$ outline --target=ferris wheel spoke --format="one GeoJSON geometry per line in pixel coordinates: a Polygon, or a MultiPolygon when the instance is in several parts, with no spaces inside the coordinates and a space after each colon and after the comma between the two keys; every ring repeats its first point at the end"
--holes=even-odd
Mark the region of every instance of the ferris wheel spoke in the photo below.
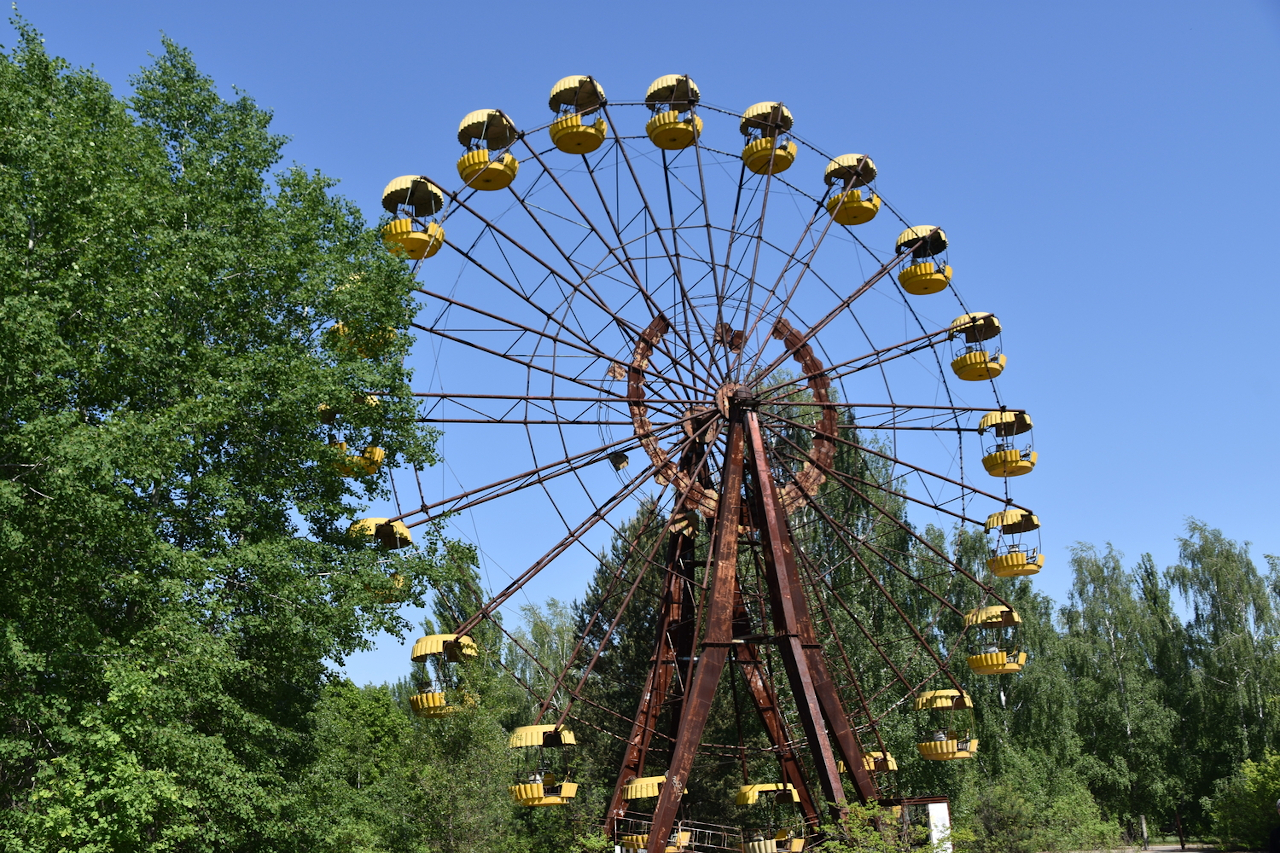
{"type": "Polygon", "coordinates": [[[712,278],[713,292],[715,293],[716,311],[715,322],[720,324],[723,320],[721,313],[722,307],[721,302],[722,298],[721,281],[717,278],[716,271],[717,267],[714,236],[710,213],[710,207],[704,166],[702,154],[703,148],[699,142],[695,140],[694,149],[699,181],[699,194],[703,200],[702,209],[704,216],[704,227],[707,245],[708,261],[712,278]]]}
{"type": "MultiPolygon", "coordinates": [[[[714,370],[718,366],[715,349],[707,335],[707,330],[701,321],[700,316],[690,297],[681,262],[680,245],[681,238],[676,221],[671,185],[671,167],[665,150],[661,150],[661,157],[669,223],[672,240],[672,264],[681,296],[681,309],[685,317],[685,327],[696,326],[704,346],[711,361],[708,370],[714,370]]],[[[706,204],[705,196],[699,196],[697,205],[705,210],[706,204]]],[[[666,251],[665,240],[661,243],[666,251]]],[[[706,263],[701,259],[697,259],[701,263],[706,263]]]]}
{"type": "MultiPolygon", "coordinates": [[[[858,704],[867,720],[871,720],[874,716],[867,701],[855,668],[848,655],[847,649],[828,606],[827,597],[819,587],[825,585],[825,578],[808,554],[801,549],[797,549],[813,598],[818,605],[829,628],[827,633],[834,641],[844,667],[847,683],[853,686],[858,704]]],[[[886,750],[877,730],[876,737],[882,752],[886,750]]],[[[883,649],[876,649],[883,655],[883,649]]]]}
{"type": "MultiPolygon", "coordinates": [[[[809,270],[834,220],[829,216],[817,239],[803,260],[797,257],[806,237],[811,231],[823,207],[819,200],[793,249],[787,256],[787,262],[762,300],[755,318],[743,336],[749,340],[764,318],[773,299],[794,264],[800,267],[790,288],[775,314],[779,317],[784,317],[805,275],[809,270]]],[[[751,375],[755,370],[764,351],[763,347],[758,349],[746,371],[739,375],[751,375]]],[[[734,365],[735,370],[740,366],[742,358],[739,354],[734,365]]]]}
{"type": "MultiPolygon", "coordinates": [[[[612,213],[605,195],[589,159],[584,157],[584,163],[594,189],[617,240],[617,249],[601,237],[602,241],[614,259],[627,271],[636,290],[648,306],[652,318],[663,315],[662,309],[646,287],[636,269],[634,260],[627,251],[627,241],[623,238],[618,222],[612,213]],[[622,252],[622,260],[618,259],[617,252],[622,252]]],[[[696,358],[692,341],[676,330],[687,351],[696,358]]],[[[680,361],[664,348],[664,353],[671,359],[675,369],[680,370],[680,361]]],[[[582,210],[557,180],[557,184],[578,210],[582,210]]],[[[615,128],[615,145],[619,151],[623,151],[621,137],[617,137],[615,128]]],[[[705,368],[710,368],[698,358],[698,364],[705,368]]],[[[592,226],[596,233],[601,233],[592,226]]]]}
{"type": "MultiPolygon", "coordinates": [[[[864,445],[836,435],[830,439],[838,444],[879,457],[884,460],[957,487],[964,491],[986,497],[1008,506],[1030,512],[1027,508],[1010,501],[1004,496],[999,496],[963,482],[951,478],[864,445]]],[[[811,430],[812,426],[770,412],[767,416],[773,420],[780,421],[790,426],[811,430]]],[[[947,512],[960,520],[980,525],[982,521],[968,518],[953,512],[947,512]]],[[[885,491],[890,491],[887,487],[868,481],[859,481],[869,486],[885,491]]],[[[774,432],[780,432],[777,427],[773,427],[774,432]]],[[[919,503],[919,499],[907,498],[919,503]]],[[[929,507],[933,504],[923,504],[929,507]]]]}
{"type": "Polygon", "coordinates": [[[474,257],[473,253],[457,245],[445,238],[444,243],[455,251],[472,265],[516,296],[537,313],[543,316],[547,321],[555,324],[587,346],[592,346],[590,339],[584,337],[576,330],[566,324],[543,307],[520,287],[516,286],[474,257]]]}
{"type": "MultiPolygon", "coordinates": [[[[1005,606],[1012,606],[990,586],[980,580],[945,554],[911,527],[860,489],[855,483],[870,487],[902,499],[936,509],[941,509],[938,505],[924,502],[876,483],[857,478],[819,463],[818,467],[828,476],[845,486],[849,491],[872,507],[881,518],[897,528],[937,557],[942,563],[963,576],[979,589],[1005,606]]],[[[850,541],[855,541],[871,550],[875,555],[957,614],[964,615],[961,611],[914,575],[904,569],[865,539],[860,539],[834,518],[817,502],[811,502],[809,506],[821,515],[829,528],[835,531],[849,552],[865,567],[850,541]]],[[[771,429],[772,434],[799,449],[781,430],[771,429]]],[[[942,510],[948,514],[975,524],[982,524],[953,512],[942,510]]],[[[860,450],[868,450],[862,446],[848,443],[860,450]]]]}
{"type": "MultiPolygon", "coordinates": [[[[449,305],[507,325],[524,333],[540,337],[552,343],[579,351],[600,359],[613,360],[609,356],[592,346],[575,343],[564,339],[544,330],[537,329],[445,295],[419,287],[415,289],[424,295],[441,301],[449,305]]],[[[434,330],[413,324],[417,328],[430,332],[434,330]]]]}
{"type": "MultiPolygon", "coordinates": [[[[683,303],[688,306],[691,302],[678,262],[678,250],[674,255],[667,243],[652,207],[644,191],[643,184],[636,172],[630,156],[621,136],[615,136],[617,150],[621,153],[648,220],[671,267],[683,303]]],[[[701,322],[697,322],[697,328],[707,350],[711,353],[711,343],[701,322]]],[[[613,119],[610,115],[608,105],[604,104],[602,108],[607,120],[612,124],[613,119]]],[[[690,354],[696,358],[696,353],[691,341],[686,341],[690,354]]],[[[664,176],[667,170],[664,151],[663,165],[664,176]]],[[[710,366],[700,362],[703,368],[710,372],[710,366]]],[[[696,320],[698,314],[695,310],[694,315],[696,320]]]]}
{"type": "MultiPolygon", "coordinates": [[[[877,366],[902,356],[934,348],[939,337],[951,335],[950,327],[929,333],[868,352],[850,359],[823,367],[820,373],[833,381],[840,379],[864,369],[877,366]]],[[[800,385],[807,382],[819,373],[810,372],[761,389],[757,393],[761,395],[800,385]]],[[[822,405],[841,405],[824,401],[822,405]]]]}
{"type": "MultiPolygon", "coordinates": [[[[486,623],[494,626],[534,665],[548,675],[555,676],[554,672],[548,667],[529,649],[499,619],[487,619],[486,623]]],[[[529,684],[498,655],[494,659],[504,671],[508,673],[531,698],[541,702],[543,695],[529,684]]],[[[588,706],[626,722],[630,722],[630,718],[587,696],[579,695],[573,698],[588,706]]],[[[593,729],[621,740],[623,738],[588,721],[571,715],[571,719],[589,726],[593,729]]]]}
{"type": "MultiPolygon", "coordinates": [[[[849,295],[843,299],[822,318],[803,332],[798,346],[803,346],[886,275],[901,261],[911,253],[912,249],[907,247],[882,266],[869,278],[849,295]]],[[[760,371],[760,375],[770,375],[782,365],[789,354],[784,354],[777,357],[765,368],[760,371]]]]}
{"type": "MultiPolygon", "coordinates": [[[[844,431],[868,430],[872,431],[885,430],[978,433],[978,428],[960,426],[960,416],[969,413],[991,413],[992,406],[973,407],[969,406],[850,402],[836,401],[811,401],[790,399],[787,395],[762,400],[760,404],[786,408],[833,408],[839,410],[861,410],[856,422],[838,424],[837,429],[844,431]],[[881,418],[879,422],[871,422],[873,418],[881,418]],[[909,415],[918,410],[925,413],[909,415]]],[[[1024,409],[1004,407],[1000,410],[1010,413],[1026,413],[1024,409]]]]}
{"type": "MultiPolygon", "coordinates": [[[[619,315],[604,302],[586,280],[579,283],[573,281],[529,250],[482,214],[463,202],[454,193],[453,198],[458,205],[478,220],[492,233],[501,237],[523,254],[540,266],[550,275],[557,279],[615,321],[620,326],[634,336],[638,335],[641,330],[632,323],[619,315]]],[[[468,261],[475,263],[491,276],[506,284],[503,280],[491,271],[479,264],[467,253],[462,251],[447,240],[446,244],[461,252],[468,261]]],[[[528,295],[515,288],[509,288],[542,313],[547,313],[528,295]]],[[[562,321],[552,320],[568,331],[568,327],[562,321]]]]}
{"type": "MultiPolygon", "coordinates": [[[[602,387],[579,377],[570,376],[537,364],[532,361],[498,351],[434,327],[428,327],[412,322],[412,327],[450,341],[504,360],[510,361],[528,369],[540,372],[584,387],[603,395],[614,393],[602,387]]],[[[653,376],[668,386],[681,385],[701,399],[707,394],[708,389],[693,386],[656,373],[650,368],[645,368],[641,372],[653,376]]]]}
{"type": "Polygon", "coordinates": [[[466,634],[481,621],[488,619],[513,595],[562,554],[568,550],[608,514],[620,506],[655,474],[653,466],[647,466],[644,470],[627,482],[563,537],[549,550],[496,595],[483,605],[479,610],[460,625],[455,633],[466,634]]]}
{"type": "MultiPolygon", "coordinates": [[[[862,569],[866,578],[872,583],[881,597],[888,602],[901,621],[909,630],[919,644],[934,660],[939,668],[958,691],[963,689],[955,677],[946,667],[945,663],[930,643],[920,632],[913,621],[890,591],[885,587],[871,567],[867,565],[860,553],[844,536],[845,531],[841,528],[836,531],[838,536],[862,569]]],[[[824,581],[824,585],[840,600],[837,593],[824,581]]],[[[869,636],[866,637],[880,650],[879,644],[869,636]]],[[[819,513],[823,511],[815,506],[819,513]]],[[[852,618],[852,613],[846,609],[852,618]]],[[[883,655],[887,660],[889,656],[883,655]]]]}
{"type": "MultiPolygon", "coordinates": [[[[654,541],[639,562],[640,569],[622,601],[618,604],[614,618],[600,640],[592,657],[587,664],[575,689],[575,694],[582,690],[621,621],[647,570],[651,567],[660,567],[668,573],[673,571],[671,566],[659,563],[654,559],[658,548],[664,541],[664,537],[654,537],[654,541]]],[[[673,505],[677,510],[685,505],[695,485],[699,485],[711,453],[703,453],[697,464],[687,471],[687,485],[676,494],[673,505]]],[[[610,583],[611,589],[615,580],[620,580],[623,567],[627,565],[628,558],[644,538],[643,531],[632,536],[627,553],[619,562],[619,567],[610,583]]],[[[687,462],[687,454],[695,438],[691,435],[684,443],[681,451],[682,463],[687,462]]],[[[591,628],[604,605],[604,599],[583,631],[584,636],[591,628]]],[[[658,520],[657,505],[661,498],[661,492],[655,501],[653,521],[658,520]]],[[[571,657],[570,663],[575,659],[582,646],[581,641],[571,657]]],[[[544,708],[538,712],[539,721],[545,712],[544,708]]],[[[663,491],[670,485],[665,484],[663,491]]]]}
{"type": "MultiPolygon", "coordinates": [[[[568,474],[580,467],[606,461],[610,452],[620,449],[638,441],[633,435],[583,452],[544,464],[528,471],[469,490],[418,508],[389,520],[396,521],[422,514],[424,517],[407,524],[411,527],[428,522],[442,515],[460,512],[486,502],[568,474]]],[[[679,421],[655,427],[654,434],[664,434],[679,426],[679,421]]],[[[649,466],[639,476],[643,478],[654,471],[649,466]]]]}
{"type": "MultiPolygon", "coordinates": [[[[593,275],[599,271],[599,263],[590,268],[585,268],[572,257],[572,252],[566,252],[555,239],[528,203],[525,197],[511,189],[512,194],[549,242],[573,270],[585,289],[590,293],[590,301],[613,318],[618,317],[618,312],[609,308],[605,300],[590,283],[593,275]]],[[[634,271],[619,262],[610,245],[605,243],[605,248],[620,268],[630,273],[633,285],[639,285],[639,279],[634,275],[634,271]]],[[[557,186],[561,186],[551,171],[546,168],[539,155],[534,151],[535,158],[544,169],[543,174],[550,176],[557,186]]],[[[660,308],[650,299],[646,299],[652,317],[660,313],[660,308]]],[[[682,366],[676,361],[675,366],[678,377],[683,371],[682,366]]],[[[601,240],[602,236],[590,225],[591,231],[601,240]]],[[[647,291],[640,287],[642,298],[647,297],[647,291]]]]}

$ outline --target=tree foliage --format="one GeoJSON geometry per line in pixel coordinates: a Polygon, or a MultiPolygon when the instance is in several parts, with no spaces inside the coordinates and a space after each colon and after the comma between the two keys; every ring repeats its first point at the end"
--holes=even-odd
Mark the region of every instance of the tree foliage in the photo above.
{"type": "Polygon", "coordinates": [[[421,600],[441,546],[429,530],[411,556],[396,561],[344,535],[356,499],[381,493],[378,477],[343,478],[331,439],[386,448],[388,460],[432,462],[432,434],[415,425],[401,358],[409,316],[411,280],[349,203],[331,194],[332,180],[296,167],[275,172],[284,138],[269,131],[270,114],[244,95],[224,101],[187,52],[171,42],[133,81],[133,96],[119,99],[99,77],[47,55],[37,33],[17,19],[20,43],[0,58],[0,641],[0,846],[7,850],[167,850],[286,849],[296,836],[294,781],[314,755],[315,708],[333,661],[366,644],[371,632],[403,629],[392,596],[421,600]],[[337,414],[332,427],[318,419],[322,403],[337,414]],[[373,393],[378,405],[354,404],[373,393]]]}

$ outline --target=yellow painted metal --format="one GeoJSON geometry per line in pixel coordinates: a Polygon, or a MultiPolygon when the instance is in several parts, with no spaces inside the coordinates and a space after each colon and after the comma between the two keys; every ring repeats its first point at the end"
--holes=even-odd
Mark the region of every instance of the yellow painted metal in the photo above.
{"type": "Polygon", "coordinates": [[[996,577],[1013,577],[1033,575],[1039,572],[1044,566],[1045,556],[1041,553],[1032,558],[1027,552],[1019,551],[1010,551],[987,559],[987,567],[996,577]]]}
{"type": "Polygon", "coordinates": [[[876,178],[877,171],[873,161],[865,155],[859,154],[845,154],[832,159],[828,164],[824,172],[824,180],[828,188],[839,183],[846,188],[855,188],[863,186],[876,178]]]}
{"type": "Polygon", "coordinates": [[[432,655],[444,655],[447,660],[456,662],[461,660],[463,656],[474,657],[478,654],[477,646],[469,636],[453,634],[438,634],[421,637],[417,640],[411,650],[411,661],[416,662],[425,662],[432,655]]]}
{"type": "Polygon", "coordinates": [[[1010,437],[1024,433],[1031,430],[1033,425],[1029,413],[1018,411],[994,411],[985,414],[979,423],[978,432],[983,433],[988,430],[993,430],[998,437],[1010,437]]]}
{"type": "Polygon", "coordinates": [[[999,528],[1003,534],[1018,534],[1032,531],[1039,528],[1040,524],[1037,516],[1016,507],[991,514],[985,522],[985,530],[989,532],[994,529],[999,528]]]}
{"type": "Polygon", "coordinates": [[[1009,653],[999,651],[994,653],[987,653],[968,657],[967,661],[970,668],[976,674],[990,675],[1009,674],[1021,671],[1025,665],[1027,656],[1025,652],[1009,653]]]}
{"type": "Polygon", "coordinates": [[[849,226],[863,224],[872,220],[881,209],[881,199],[873,193],[864,201],[860,190],[852,189],[832,196],[826,203],[826,209],[836,223],[849,226]]]}
{"type": "Polygon", "coordinates": [[[387,328],[361,336],[359,339],[349,339],[350,332],[344,323],[339,322],[333,325],[330,330],[339,340],[344,347],[352,348],[361,358],[375,358],[389,345],[396,339],[395,329],[387,328]]]}
{"type": "Polygon", "coordinates": [[[895,251],[900,254],[905,248],[912,247],[915,257],[929,257],[937,254],[945,250],[948,244],[945,234],[940,228],[935,229],[935,226],[926,225],[908,228],[901,232],[896,241],[895,251]]]}
{"type": "Polygon", "coordinates": [[[434,256],[443,244],[445,232],[442,226],[435,222],[428,222],[424,231],[413,230],[413,220],[408,218],[394,219],[384,227],[381,232],[383,243],[394,253],[397,249],[402,249],[405,256],[410,259],[415,260],[434,256]]]}
{"type": "Polygon", "coordinates": [[[973,709],[972,698],[967,693],[954,689],[941,689],[922,693],[914,699],[914,710],[918,711],[933,710],[958,710],[973,709]]]}
{"type": "MultiPolygon", "coordinates": [[[[668,840],[668,844],[665,848],[665,853],[678,853],[688,848],[691,842],[692,831],[675,831],[668,840]]],[[[649,835],[644,834],[622,836],[620,843],[624,850],[643,850],[647,848],[649,835]]]]}
{"type": "Polygon", "coordinates": [[[967,343],[978,343],[996,337],[1001,331],[1001,325],[997,317],[987,312],[973,312],[955,318],[949,326],[950,337],[962,336],[967,343]]]}
{"type": "Polygon", "coordinates": [[[932,262],[925,262],[909,266],[900,271],[898,275],[898,281],[906,292],[913,295],[927,295],[940,292],[948,286],[952,277],[952,267],[946,264],[940,268],[932,262]]]}
{"type": "Polygon", "coordinates": [[[660,794],[661,786],[667,779],[664,773],[658,776],[640,777],[634,778],[624,786],[623,796],[627,800],[632,800],[656,797],[660,794]]]}
{"type": "Polygon", "coordinates": [[[748,805],[757,803],[761,794],[773,794],[780,799],[792,802],[799,803],[799,796],[793,783],[764,783],[763,784],[747,785],[741,786],[735,800],[736,805],[748,805]]]}
{"type": "Polygon", "coordinates": [[[420,176],[407,175],[395,178],[384,188],[382,199],[383,208],[395,215],[401,207],[408,207],[413,216],[422,217],[434,215],[443,207],[444,197],[440,189],[425,178],[420,176]]]}
{"type": "Polygon", "coordinates": [[[568,108],[581,115],[598,110],[605,98],[604,89],[590,77],[581,75],[572,75],[561,79],[552,87],[549,99],[549,108],[554,112],[559,112],[561,108],[568,108]]]}
{"type": "Polygon", "coordinates": [[[567,805],[576,795],[579,784],[570,782],[555,783],[555,779],[549,775],[540,783],[527,783],[508,787],[513,797],[520,805],[528,807],[541,807],[567,805]],[[529,794],[522,798],[521,794],[529,794]],[[536,787],[537,793],[532,793],[536,787]]]}
{"type": "Polygon", "coordinates": [[[549,129],[552,142],[558,150],[572,154],[588,154],[598,149],[603,142],[608,132],[608,126],[603,118],[599,118],[592,124],[583,124],[581,114],[571,114],[563,117],[552,123],[549,129]]]}
{"type": "Polygon", "coordinates": [[[805,849],[805,839],[802,837],[796,837],[785,831],[777,832],[776,839],[776,850],[780,853],[799,853],[805,849]]]}
{"type": "Polygon", "coordinates": [[[410,707],[417,716],[432,717],[442,716],[457,710],[456,706],[448,705],[443,692],[425,692],[410,696],[410,707]]]}
{"type": "MultiPolygon", "coordinates": [[[[423,692],[410,697],[411,708],[416,715],[428,718],[441,718],[457,712],[462,709],[461,705],[447,703],[444,692],[423,692]]],[[[461,693],[460,698],[464,705],[473,707],[479,702],[475,694],[467,693],[461,693]]]]}
{"type": "Polygon", "coordinates": [[[468,147],[483,141],[489,149],[499,149],[507,147],[516,140],[518,133],[511,121],[501,111],[490,109],[480,109],[467,114],[460,123],[457,136],[459,143],[468,147]]]}
{"type": "Polygon", "coordinates": [[[556,747],[572,745],[576,745],[576,739],[572,730],[564,729],[557,730],[555,725],[532,725],[519,727],[514,729],[509,739],[509,747],[513,749],[533,747],[556,747]]]}
{"type": "MultiPolygon", "coordinates": [[[[344,460],[334,464],[341,475],[346,477],[366,476],[376,474],[380,469],[385,458],[385,451],[381,447],[368,446],[358,455],[353,454],[345,456],[344,460]]],[[[345,442],[330,442],[330,446],[345,453],[347,446],[345,442]]]]}
{"type": "Polygon", "coordinates": [[[403,548],[412,544],[412,536],[407,526],[400,520],[392,522],[385,518],[366,518],[354,522],[347,531],[349,536],[356,537],[366,537],[376,539],[382,547],[392,550],[403,548]]]}
{"type": "Polygon", "coordinates": [[[772,839],[759,840],[746,841],[742,844],[744,853],[777,853],[777,848],[776,841],[772,839]]]}
{"type": "Polygon", "coordinates": [[[515,802],[523,805],[530,801],[540,799],[544,796],[544,786],[542,782],[529,782],[509,786],[509,791],[512,797],[515,802]]]}
{"type": "Polygon", "coordinates": [[[886,752],[874,751],[864,753],[863,762],[864,768],[869,772],[875,772],[896,771],[898,766],[892,754],[886,752]]]}
{"type": "Polygon", "coordinates": [[[968,611],[965,617],[965,625],[969,627],[975,626],[994,627],[1008,627],[1022,623],[1018,613],[1005,605],[992,605],[968,611]]]}
{"type": "Polygon", "coordinates": [[[679,150],[689,147],[701,135],[703,124],[701,117],[693,116],[682,120],[678,112],[672,110],[655,114],[646,124],[646,133],[656,146],[665,150],[679,150]]]}
{"type": "Polygon", "coordinates": [[[926,759],[941,761],[958,760],[971,758],[977,751],[978,739],[974,738],[967,741],[960,741],[953,739],[941,741],[934,741],[918,742],[917,746],[920,756],[926,759]],[[965,749],[960,748],[963,743],[965,749]]]}
{"type": "Polygon", "coordinates": [[[740,126],[740,134],[748,135],[755,130],[767,136],[773,136],[790,131],[793,126],[793,116],[785,106],[777,102],[760,102],[747,108],[742,115],[740,126]]]}
{"type": "Polygon", "coordinates": [[[1000,375],[1007,363],[1006,355],[1000,354],[993,356],[984,349],[966,353],[951,362],[951,368],[958,378],[967,381],[980,381],[994,378],[1000,375]]]}
{"type": "Polygon", "coordinates": [[[467,185],[478,190],[494,191],[504,189],[510,185],[518,173],[519,161],[509,153],[504,153],[497,159],[491,160],[489,151],[485,149],[474,149],[463,155],[457,162],[457,169],[460,176],[467,185]]]}
{"type": "Polygon", "coordinates": [[[657,79],[650,85],[645,98],[646,103],[652,110],[666,104],[672,111],[687,111],[701,99],[697,84],[685,75],[667,75],[657,79]]]}
{"type": "Polygon", "coordinates": [[[776,147],[776,137],[765,137],[749,143],[743,148],[741,157],[748,170],[756,174],[778,174],[790,168],[799,150],[794,142],[788,141],[776,147]]]}
{"type": "Polygon", "coordinates": [[[1022,451],[1015,449],[1004,449],[985,455],[982,460],[985,469],[991,476],[1006,478],[1020,476],[1033,471],[1039,455],[1034,451],[1022,451]]]}

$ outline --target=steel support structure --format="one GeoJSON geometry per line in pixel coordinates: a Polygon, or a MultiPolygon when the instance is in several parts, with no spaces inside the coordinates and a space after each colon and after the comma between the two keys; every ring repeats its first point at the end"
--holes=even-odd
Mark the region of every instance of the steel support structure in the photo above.
{"type": "Polygon", "coordinates": [[[757,416],[745,391],[730,400],[718,504],[712,529],[700,640],[694,636],[692,618],[694,606],[693,540],[685,531],[669,535],[667,577],[653,658],[606,818],[606,830],[610,835],[627,810],[625,785],[643,774],[650,744],[664,706],[673,708],[674,743],[650,826],[647,853],[665,852],[730,650],[780,763],[783,780],[796,786],[805,823],[813,828],[821,821],[817,793],[837,817],[847,801],[838,762],[841,758],[860,800],[875,801],[877,789],[824,660],[812,622],[785,513],[757,416]],[[747,616],[741,593],[738,560],[744,533],[740,528],[744,504],[759,530],[744,532],[760,550],[773,622],[771,641],[781,657],[814,768],[818,791],[811,790],[778,704],[777,695],[754,644],[762,638],[749,636],[747,616]],[[697,656],[687,688],[674,690],[676,667],[697,656]]]}

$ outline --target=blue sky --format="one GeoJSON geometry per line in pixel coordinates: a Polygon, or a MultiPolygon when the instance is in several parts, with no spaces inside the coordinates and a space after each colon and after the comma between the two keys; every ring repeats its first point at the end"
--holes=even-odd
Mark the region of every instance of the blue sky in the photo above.
{"type": "MultiPolygon", "coordinates": [[[[1280,3],[1228,3],[685,3],[676,5],[418,4],[371,7],[329,2],[107,3],[46,0],[19,6],[57,55],[94,69],[120,91],[165,33],[191,50],[227,96],[237,85],[275,113],[275,130],[293,137],[285,157],[340,179],[339,189],[377,219],[381,186],[400,173],[452,176],[458,119],[473,109],[498,106],[519,122],[544,124],[550,84],[568,73],[592,74],[616,101],[640,98],[651,79],[687,72],[710,103],[738,108],[763,100],[784,100],[796,116],[796,131],[827,150],[870,153],[909,216],[946,227],[959,286],[970,306],[999,313],[1011,366],[1000,382],[1004,399],[1033,413],[1040,464],[1014,491],[1040,515],[1049,564],[1034,582],[1060,602],[1066,599],[1068,549],[1074,541],[1111,542],[1132,560],[1149,550],[1161,566],[1173,563],[1184,517],[1195,516],[1253,544],[1254,557],[1280,552],[1275,479],[1279,463],[1275,327],[1280,320],[1280,268],[1272,255],[1279,226],[1280,3]]],[[[406,666],[404,647],[386,642],[348,667],[356,681],[396,678],[406,666]]],[[[572,599],[577,590],[567,581],[545,592],[572,599]]],[[[518,570],[518,548],[502,559],[518,570]]]]}

